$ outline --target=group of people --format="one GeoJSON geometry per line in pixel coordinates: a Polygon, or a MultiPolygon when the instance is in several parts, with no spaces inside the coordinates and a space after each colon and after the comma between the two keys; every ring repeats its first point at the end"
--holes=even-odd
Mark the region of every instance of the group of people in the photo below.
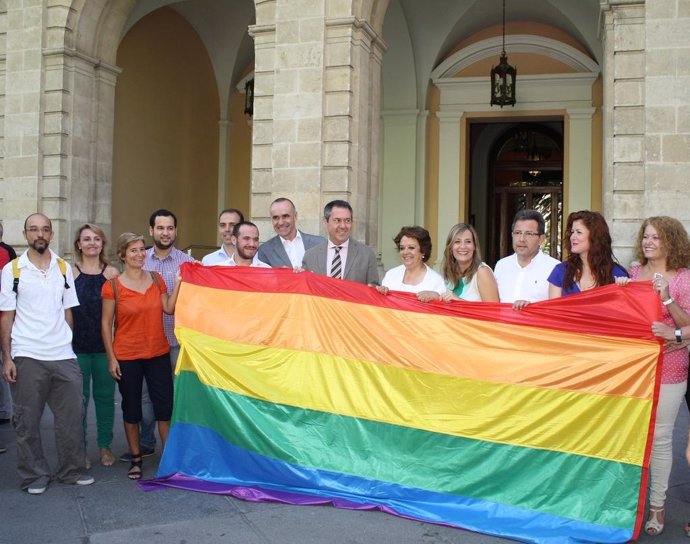
{"type": "MultiPolygon", "coordinates": [[[[580,293],[598,287],[615,283],[624,285],[630,281],[650,281],[662,308],[662,321],[651,324],[654,334],[665,340],[660,387],[650,465],[650,510],[644,529],[651,537],[664,531],[666,493],[672,465],[672,439],[675,420],[684,395],[690,408],[690,392],[688,388],[688,347],[690,339],[690,241],[681,221],[665,216],[651,217],[642,222],[635,245],[636,264],[628,271],[615,260],[608,225],[601,214],[587,210],[570,213],[565,228],[565,259],[562,263],[540,251],[545,238],[545,221],[536,210],[521,210],[515,215],[511,232],[514,253],[498,261],[493,272],[482,260],[476,231],[472,226],[463,223],[453,226],[447,238],[441,268],[442,276],[426,265],[432,247],[429,233],[421,227],[404,227],[394,239],[403,264],[388,271],[379,290],[385,294],[389,289],[416,293],[421,301],[462,299],[466,301],[511,303],[517,311],[534,302],[580,293]]],[[[690,464],[690,437],[686,456],[690,464]]],[[[690,535],[690,522],[685,531],[690,535]]]]}
{"type": "MultiPolygon", "coordinates": [[[[142,458],[154,454],[156,423],[164,447],[172,415],[173,373],[180,348],[174,334],[174,310],[180,283],[179,266],[194,259],[176,248],[177,218],[169,210],[156,210],[149,222],[153,246],[146,250],[143,236],[124,232],[115,243],[121,270],[108,264],[106,236],[98,226],[87,223],[78,229],[74,243],[75,263],[70,267],[48,248],[53,235],[51,220],[39,213],[28,216],[23,229],[28,248],[24,254],[4,266],[0,283],[0,340],[2,344],[3,377],[11,386],[22,488],[33,494],[43,493],[51,479],[83,485],[92,483],[85,452],[86,406],[92,394],[96,409],[97,441],[103,466],[115,463],[112,447],[115,382],[121,393],[125,433],[130,449],[119,458],[130,463],[129,478],[142,478],[142,458]],[[41,449],[39,423],[46,402],[54,413],[59,466],[52,474],[41,449]]],[[[327,203],[322,214],[327,237],[308,234],[297,228],[298,213],[292,200],[278,197],[269,207],[275,237],[259,245],[259,228],[236,209],[222,210],[217,221],[222,246],[202,259],[202,265],[215,266],[287,267],[374,286],[384,295],[393,290],[414,293],[422,302],[441,301],[504,302],[519,310],[531,303],[574,294],[613,283],[650,279],[663,307],[663,321],[652,324],[653,333],[666,340],[651,462],[650,513],[644,530],[652,536],[664,530],[664,507],[671,466],[671,441],[675,418],[687,389],[690,334],[690,240],[681,222],[669,217],[651,217],[642,223],[636,244],[636,264],[627,271],[614,258],[610,233],[604,217],[595,211],[570,213],[565,228],[563,263],[542,252],[546,222],[537,210],[518,211],[511,226],[513,254],[498,261],[493,271],[482,259],[478,235],[473,226],[460,222],[448,234],[439,273],[427,265],[433,251],[430,233],[421,226],[404,226],[394,239],[402,264],[389,270],[380,283],[374,250],[352,238],[353,208],[343,199],[327,203]]]]}

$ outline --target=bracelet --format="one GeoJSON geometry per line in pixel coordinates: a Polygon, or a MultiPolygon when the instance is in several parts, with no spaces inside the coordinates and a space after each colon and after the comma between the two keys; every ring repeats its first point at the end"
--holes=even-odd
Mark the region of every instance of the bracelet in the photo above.
{"type": "Polygon", "coordinates": [[[680,328],[676,328],[674,332],[677,344],[678,343],[682,343],[683,340],[682,335],[682,331],[680,328]]]}
{"type": "Polygon", "coordinates": [[[668,306],[674,302],[674,301],[673,297],[669,297],[667,300],[663,301],[662,302],[662,303],[664,306],[668,306]]]}

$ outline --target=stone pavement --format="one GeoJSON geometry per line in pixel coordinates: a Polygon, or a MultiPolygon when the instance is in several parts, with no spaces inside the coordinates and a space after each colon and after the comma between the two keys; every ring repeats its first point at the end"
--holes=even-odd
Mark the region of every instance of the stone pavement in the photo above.
{"type": "MultiPolygon", "coordinates": [[[[144,492],[125,475],[129,465],[118,461],[112,468],[99,465],[96,444],[89,445],[96,484],[86,487],[52,484],[43,496],[31,496],[21,491],[15,469],[14,432],[9,424],[0,425],[0,442],[8,445],[8,452],[0,456],[0,544],[129,544],[140,542],[151,544],[189,543],[288,544],[505,544],[511,541],[455,529],[407,520],[374,511],[348,511],[326,506],[295,506],[267,503],[251,503],[227,497],[167,489],[153,492],[144,492]]],[[[663,535],[654,538],[643,535],[638,542],[653,543],[690,543],[684,534],[685,521],[690,518],[690,472],[684,459],[689,413],[682,407],[674,443],[676,458],[669,494],[667,527],[663,535]]],[[[55,452],[50,412],[45,410],[43,442],[50,460],[54,462],[55,452]]],[[[119,404],[116,408],[114,452],[117,456],[126,449],[119,404]]],[[[153,476],[159,457],[155,455],[144,460],[145,477],[153,476]]],[[[89,430],[92,443],[95,426],[92,405],[89,430]]]]}

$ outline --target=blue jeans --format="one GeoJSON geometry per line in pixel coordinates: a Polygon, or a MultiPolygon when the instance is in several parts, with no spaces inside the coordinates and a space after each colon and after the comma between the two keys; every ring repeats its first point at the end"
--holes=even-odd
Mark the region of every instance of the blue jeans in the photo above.
{"type": "MultiPolygon", "coordinates": [[[[155,449],[156,441],[155,435],[156,423],[152,402],[149,395],[147,386],[144,380],[142,392],[142,419],[140,425],[140,447],[143,449],[155,449]]],[[[179,345],[170,347],[171,372],[174,374],[175,369],[180,350],[179,345]]]]}

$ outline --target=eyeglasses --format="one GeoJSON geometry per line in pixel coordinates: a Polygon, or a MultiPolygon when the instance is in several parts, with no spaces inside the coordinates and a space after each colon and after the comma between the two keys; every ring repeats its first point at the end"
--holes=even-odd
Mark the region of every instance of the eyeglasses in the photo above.
{"type": "Polygon", "coordinates": [[[27,228],[26,231],[32,234],[37,234],[40,232],[44,234],[49,234],[53,231],[51,227],[39,227],[33,226],[27,228]]]}
{"type": "Polygon", "coordinates": [[[540,236],[540,234],[536,232],[530,231],[525,231],[516,230],[512,231],[512,236],[518,238],[524,236],[529,238],[536,237],[540,236]]]}

